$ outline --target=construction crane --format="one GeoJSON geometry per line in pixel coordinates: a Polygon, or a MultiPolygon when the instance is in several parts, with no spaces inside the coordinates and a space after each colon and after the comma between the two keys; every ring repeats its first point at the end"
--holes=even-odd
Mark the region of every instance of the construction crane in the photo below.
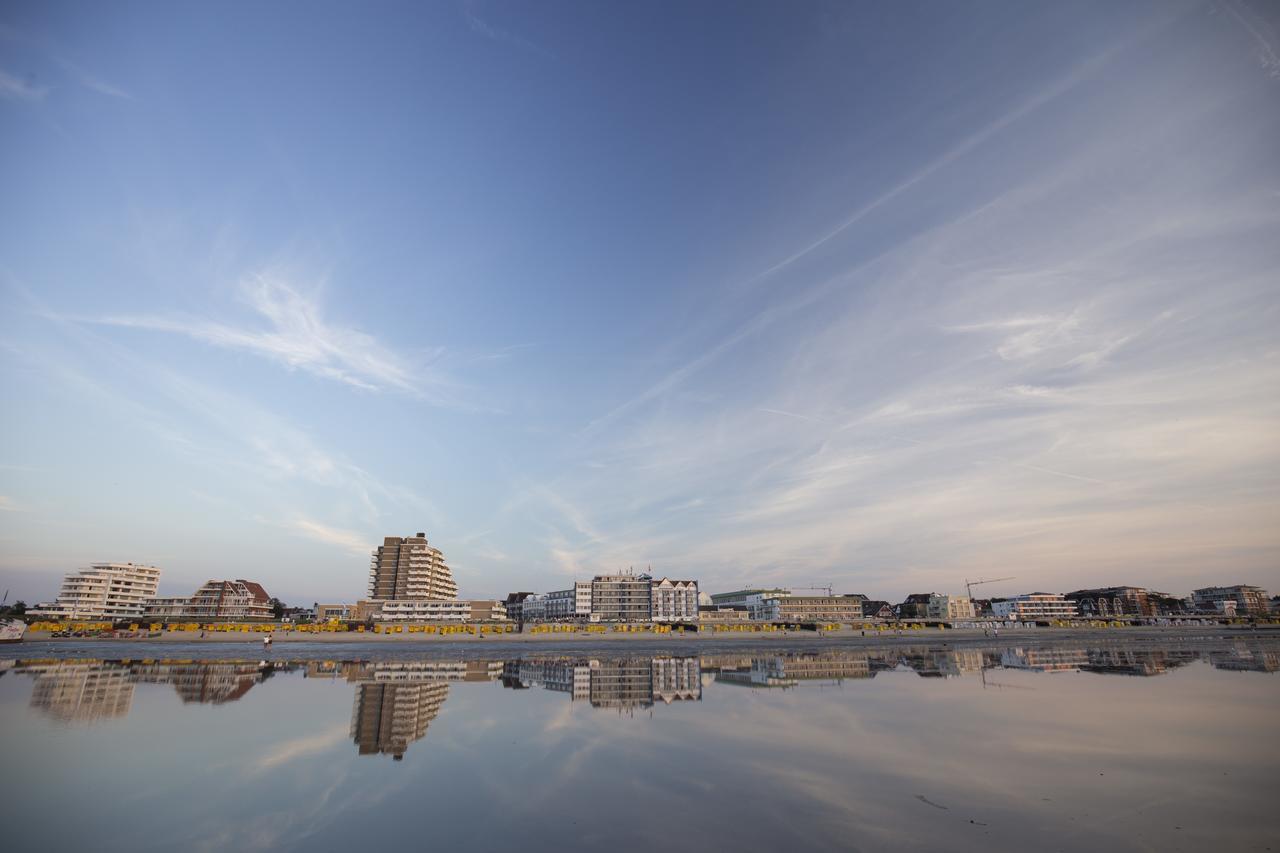
{"type": "Polygon", "coordinates": [[[1004,578],[986,579],[981,579],[971,582],[965,579],[966,593],[967,597],[972,598],[971,586],[1013,580],[1017,578],[1012,577],[1002,577],[1004,578]]]}
{"type": "Polygon", "coordinates": [[[829,585],[825,586],[797,587],[792,587],[791,589],[796,590],[825,591],[827,597],[833,597],[833,588],[829,585]]]}

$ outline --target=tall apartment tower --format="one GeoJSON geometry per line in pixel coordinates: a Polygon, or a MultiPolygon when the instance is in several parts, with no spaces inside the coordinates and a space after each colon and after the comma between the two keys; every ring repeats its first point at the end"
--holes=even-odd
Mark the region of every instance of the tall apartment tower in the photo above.
{"type": "Polygon", "coordinates": [[[376,600],[450,600],[457,599],[457,586],[440,550],[428,544],[425,533],[419,531],[414,537],[384,537],[384,543],[372,553],[369,588],[369,598],[376,600]]]}

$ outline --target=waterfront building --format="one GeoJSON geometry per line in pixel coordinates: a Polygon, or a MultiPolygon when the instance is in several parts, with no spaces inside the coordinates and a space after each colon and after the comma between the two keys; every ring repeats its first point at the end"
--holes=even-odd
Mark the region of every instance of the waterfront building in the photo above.
{"type": "Polygon", "coordinates": [[[29,611],[27,615],[56,619],[96,619],[117,620],[142,618],[147,600],[156,598],[161,569],[153,566],[136,565],[132,563],[96,563],[87,568],[67,575],[55,602],[42,604],[29,611]]]}
{"type": "Polygon", "coordinates": [[[905,619],[923,619],[928,618],[928,608],[930,599],[939,594],[936,593],[915,593],[908,596],[896,609],[898,616],[905,619]]]}
{"type": "Polygon", "coordinates": [[[457,598],[457,586],[441,551],[428,543],[425,533],[419,531],[414,537],[384,537],[384,543],[373,552],[370,565],[369,596],[371,600],[448,600],[457,598]]]}
{"type": "Polygon", "coordinates": [[[651,579],[650,575],[617,574],[613,575],[598,575],[591,581],[591,620],[599,622],[645,622],[650,620],[652,596],[651,579]]]}
{"type": "Polygon", "coordinates": [[[525,617],[523,611],[523,602],[535,594],[531,592],[513,592],[508,594],[504,602],[504,606],[510,620],[515,621],[523,621],[525,617]]]}
{"type": "Polygon", "coordinates": [[[315,603],[313,606],[316,622],[345,621],[353,618],[354,604],[327,604],[315,603]]]}
{"type": "Polygon", "coordinates": [[[503,601],[486,599],[484,600],[466,600],[470,610],[468,618],[472,622],[497,622],[508,621],[508,616],[503,601]]]}
{"type": "Polygon", "coordinates": [[[929,599],[927,605],[927,618],[938,620],[972,619],[976,616],[971,598],[961,596],[932,594],[929,599]]]}
{"type": "Polygon", "coordinates": [[[1147,594],[1147,602],[1152,615],[1158,617],[1172,617],[1185,615],[1192,610],[1186,599],[1179,598],[1164,592],[1149,590],[1147,594]]]}
{"type": "Polygon", "coordinates": [[[558,620],[589,619],[592,611],[592,581],[576,581],[572,588],[550,592],[543,595],[544,607],[543,619],[558,620]]]}
{"type": "Polygon", "coordinates": [[[446,622],[505,621],[507,617],[503,602],[495,600],[439,600],[413,599],[364,602],[359,603],[370,605],[366,619],[378,622],[446,622]]]}
{"type": "Polygon", "coordinates": [[[310,608],[302,606],[282,606],[280,609],[280,619],[284,622],[304,623],[314,621],[316,613],[314,607],[310,608]]]}
{"type": "Polygon", "coordinates": [[[726,606],[722,607],[712,605],[708,606],[700,606],[698,618],[700,624],[704,625],[725,624],[738,624],[750,621],[750,614],[745,606],[726,606]]]}
{"type": "Polygon", "coordinates": [[[795,623],[810,623],[829,622],[838,623],[854,621],[862,618],[862,604],[859,600],[842,596],[791,596],[766,599],[759,611],[759,619],[772,622],[795,623]]]}
{"type": "Polygon", "coordinates": [[[540,595],[532,594],[525,598],[521,605],[521,617],[522,621],[536,622],[545,620],[547,610],[545,597],[540,595]]]}
{"type": "Polygon", "coordinates": [[[1057,619],[1072,618],[1077,615],[1075,602],[1069,601],[1062,594],[1037,592],[1004,599],[996,599],[992,601],[992,612],[996,618],[1016,620],[1057,619]]]}
{"type": "Polygon", "coordinates": [[[143,618],[147,620],[160,620],[179,619],[185,614],[190,602],[190,596],[178,596],[176,597],[160,597],[148,599],[144,605],[143,618]]]}
{"type": "Polygon", "coordinates": [[[1128,586],[1078,590],[1066,594],[1065,598],[1076,603],[1079,615],[1087,617],[1110,618],[1120,616],[1150,617],[1156,615],[1156,609],[1148,591],[1143,588],[1128,586]]]}
{"type": "Polygon", "coordinates": [[[674,581],[664,577],[660,580],[651,580],[650,618],[653,622],[664,623],[696,623],[699,618],[698,598],[699,599],[697,580],[674,581]]]}
{"type": "Polygon", "coordinates": [[[712,604],[717,607],[745,607],[750,611],[760,606],[766,598],[779,598],[791,595],[791,590],[784,588],[749,588],[729,592],[712,594],[711,599],[712,604]]]}
{"type": "Polygon", "coordinates": [[[880,600],[867,600],[862,602],[862,617],[867,618],[893,619],[895,616],[894,608],[886,601],[880,600]]]}
{"type": "Polygon", "coordinates": [[[211,619],[244,620],[249,619],[274,619],[274,614],[270,597],[260,584],[242,579],[235,580],[209,580],[192,595],[182,617],[200,620],[211,619]]]}
{"type": "Polygon", "coordinates": [[[1225,613],[1227,601],[1234,603],[1235,614],[1255,616],[1267,615],[1270,607],[1266,592],[1259,587],[1248,585],[1235,585],[1224,587],[1210,587],[1194,590],[1192,596],[1194,607],[1198,612],[1225,613]]]}
{"type": "Polygon", "coordinates": [[[375,614],[380,613],[384,602],[364,599],[356,601],[351,612],[351,620],[357,622],[368,622],[373,620],[375,614]]]}

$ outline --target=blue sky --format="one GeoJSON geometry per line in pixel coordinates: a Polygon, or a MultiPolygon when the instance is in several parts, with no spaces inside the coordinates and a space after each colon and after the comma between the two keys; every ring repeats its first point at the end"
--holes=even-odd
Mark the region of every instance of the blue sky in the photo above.
{"type": "Polygon", "coordinates": [[[468,598],[561,587],[568,579],[633,565],[719,589],[746,584],[828,585],[897,600],[912,590],[960,591],[964,577],[1016,575],[999,593],[1129,582],[1178,592],[1220,581],[1280,587],[1280,345],[1280,155],[1280,23],[1268,3],[548,3],[4,4],[0,21],[0,584],[27,600],[52,597],[62,573],[101,559],[157,563],[165,593],[187,593],[208,577],[250,577],[293,603],[363,595],[370,549],[382,536],[423,531],[444,550],[468,598]]]}

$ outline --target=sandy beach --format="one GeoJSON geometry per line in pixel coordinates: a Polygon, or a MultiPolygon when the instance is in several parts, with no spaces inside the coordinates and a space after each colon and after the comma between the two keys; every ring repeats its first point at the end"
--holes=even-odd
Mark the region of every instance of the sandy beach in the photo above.
{"type": "MultiPolygon", "coordinates": [[[[318,633],[277,630],[271,634],[273,646],[299,644],[428,646],[486,644],[549,646],[640,644],[648,646],[698,646],[708,643],[751,643],[761,645],[783,645],[797,641],[849,645],[879,645],[902,642],[939,642],[961,644],[1020,639],[1039,641],[1074,640],[1084,641],[1149,640],[1161,641],[1188,638],[1280,638],[1280,626],[1213,626],[1141,626],[1114,628],[1001,628],[998,636],[976,629],[940,629],[934,628],[872,631],[844,628],[836,631],[720,632],[712,631],[660,634],[650,632],[469,634],[383,633],[364,632],[318,633]]],[[[262,646],[264,633],[213,632],[165,631],[156,636],[52,638],[46,631],[29,631],[21,645],[117,643],[146,646],[172,644],[262,646]]]]}

